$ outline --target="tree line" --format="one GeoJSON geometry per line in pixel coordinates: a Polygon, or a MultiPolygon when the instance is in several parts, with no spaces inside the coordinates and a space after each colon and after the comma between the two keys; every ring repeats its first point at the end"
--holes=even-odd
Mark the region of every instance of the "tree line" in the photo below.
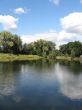
{"type": "Polygon", "coordinates": [[[42,40],[41,39],[37,41],[27,44],[26,42],[24,45],[20,37],[21,36],[19,36],[15,34],[13,34],[9,32],[3,31],[5,32],[0,32],[0,53],[5,53],[20,54],[29,54],[38,55],[44,57],[48,57],[52,58],[52,57],[54,58],[56,56],[63,56],[61,55],[70,56],[79,57],[82,53],[82,43],[78,41],[72,42],[70,42],[66,44],[60,46],[58,51],[56,48],[56,47],[55,43],[54,43],[50,41],[42,40]]]}

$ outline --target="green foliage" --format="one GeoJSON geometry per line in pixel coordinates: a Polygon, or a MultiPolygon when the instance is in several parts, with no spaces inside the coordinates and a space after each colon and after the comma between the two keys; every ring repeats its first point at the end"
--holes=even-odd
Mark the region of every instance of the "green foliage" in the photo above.
{"type": "Polygon", "coordinates": [[[23,52],[25,52],[29,54],[35,54],[41,56],[46,57],[51,53],[55,51],[55,44],[49,41],[42,40],[38,40],[38,41],[31,43],[27,45],[25,44],[23,47],[23,52]],[[24,49],[24,47],[25,47],[25,48],[24,49]]]}
{"type": "Polygon", "coordinates": [[[4,53],[16,53],[16,54],[20,53],[20,52],[22,48],[22,42],[19,36],[11,34],[11,33],[4,31],[5,32],[1,32],[0,35],[0,47],[1,49],[0,50],[4,53]]]}
{"type": "Polygon", "coordinates": [[[42,57],[35,55],[23,55],[19,54],[21,55],[18,55],[14,54],[16,55],[12,54],[5,54],[1,53],[0,56],[0,62],[7,62],[12,61],[10,62],[15,61],[27,61],[38,60],[42,59],[42,57]]]}
{"type": "Polygon", "coordinates": [[[11,48],[13,45],[13,40],[12,42],[13,38],[13,37],[11,33],[4,31],[5,32],[1,32],[0,35],[0,46],[2,49],[2,50],[4,53],[11,52],[11,48]]]}
{"type": "Polygon", "coordinates": [[[54,52],[50,52],[47,58],[50,59],[55,59],[56,57],[56,55],[55,50],[54,52]]]}
{"type": "Polygon", "coordinates": [[[35,42],[33,42],[29,44],[22,44],[22,41],[19,36],[6,31],[2,31],[4,32],[0,32],[0,53],[6,53],[21,54],[28,54],[37,55],[47,58],[55,58],[57,56],[64,56],[79,57],[81,54],[82,56],[82,43],[78,41],[72,42],[70,42],[66,44],[60,46],[60,50],[56,50],[55,47],[55,43],[51,42],[52,41],[41,40],[41,39],[35,42]]]}
{"type": "Polygon", "coordinates": [[[19,36],[17,35],[13,35],[13,46],[12,47],[13,53],[17,54],[21,53],[22,49],[22,42],[19,36]]]}
{"type": "Polygon", "coordinates": [[[60,52],[65,55],[68,55],[74,57],[79,57],[82,53],[82,43],[78,41],[74,41],[76,42],[70,42],[64,45],[61,45],[60,48],[60,52]]]}

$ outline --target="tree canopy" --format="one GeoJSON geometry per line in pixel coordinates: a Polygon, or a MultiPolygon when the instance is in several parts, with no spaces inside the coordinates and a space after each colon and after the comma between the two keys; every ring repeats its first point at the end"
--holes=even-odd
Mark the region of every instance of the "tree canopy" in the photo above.
{"type": "Polygon", "coordinates": [[[10,34],[12,33],[8,32],[4,31],[5,32],[1,32],[0,35],[0,51],[4,53],[16,53],[16,54],[21,52],[22,46],[22,41],[18,35],[10,34]]]}
{"type": "Polygon", "coordinates": [[[78,57],[79,56],[82,54],[82,43],[78,41],[74,41],[76,42],[70,42],[66,44],[60,46],[60,52],[65,55],[68,54],[66,55],[78,57]]]}
{"type": "Polygon", "coordinates": [[[44,57],[50,57],[50,58],[60,55],[66,55],[70,56],[79,57],[81,54],[82,56],[82,43],[78,41],[72,42],[70,42],[66,44],[61,45],[59,50],[56,49],[56,47],[55,43],[54,43],[50,41],[43,40],[41,39],[34,42],[27,44],[28,43],[23,44],[21,39],[20,36],[19,36],[15,34],[9,33],[11,32],[4,31],[2,32],[0,32],[0,52],[5,53],[21,54],[29,54],[38,55],[44,57]]]}
{"type": "Polygon", "coordinates": [[[49,41],[41,40],[41,39],[37,41],[29,44],[24,44],[23,49],[23,53],[32,54],[36,54],[37,55],[46,57],[47,56],[53,52],[55,51],[55,44],[49,41]]]}

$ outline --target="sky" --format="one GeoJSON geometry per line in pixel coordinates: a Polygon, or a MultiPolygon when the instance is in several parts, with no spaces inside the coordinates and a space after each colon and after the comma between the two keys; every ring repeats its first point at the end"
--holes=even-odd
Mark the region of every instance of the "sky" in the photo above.
{"type": "Polygon", "coordinates": [[[59,45],[64,44],[71,41],[75,41],[77,40],[82,41],[82,0],[0,0],[0,31],[4,31],[5,30],[11,32],[20,36],[24,43],[29,43],[37,40],[42,39],[54,42],[59,46],[59,45]]]}

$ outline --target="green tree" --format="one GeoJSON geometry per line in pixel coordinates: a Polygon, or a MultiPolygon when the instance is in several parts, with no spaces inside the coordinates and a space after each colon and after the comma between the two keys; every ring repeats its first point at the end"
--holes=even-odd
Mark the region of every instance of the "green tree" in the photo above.
{"type": "Polygon", "coordinates": [[[13,35],[11,33],[4,31],[5,32],[1,32],[0,35],[0,47],[2,51],[2,52],[6,53],[10,53],[11,51],[12,46],[14,45],[13,42],[13,35]]]}
{"type": "Polygon", "coordinates": [[[82,54],[82,43],[78,41],[74,41],[76,42],[70,42],[66,44],[60,46],[60,52],[65,55],[67,54],[68,55],[78,57],[82,54]]]}
{"type": "Polygon", "coordinates": [[[21,38],[17,35],[13,35],[13,43],[12,50],[14,54],[18,54],[21,53],[22,49],[22,42],[21,38]]]}
{"type": "Polygon", "coordinates": [[[10,32],[4,31],[0,33],[0,47],[2,51],[2,52],[7,53],[16,53],[16,54],[21,52],[22,48],[22,42],[19,36],[11,34],[10,32]]]}
{"type": "Polygon", "coordinates": [[[46,57],[51,53],[54,51],[55,51],[55,44],[49,41],[41,40],[41,39],[37,41],[29,44],[28,43],[27,50],[29,54],[35,54],[41,56],[46,57]]]}

